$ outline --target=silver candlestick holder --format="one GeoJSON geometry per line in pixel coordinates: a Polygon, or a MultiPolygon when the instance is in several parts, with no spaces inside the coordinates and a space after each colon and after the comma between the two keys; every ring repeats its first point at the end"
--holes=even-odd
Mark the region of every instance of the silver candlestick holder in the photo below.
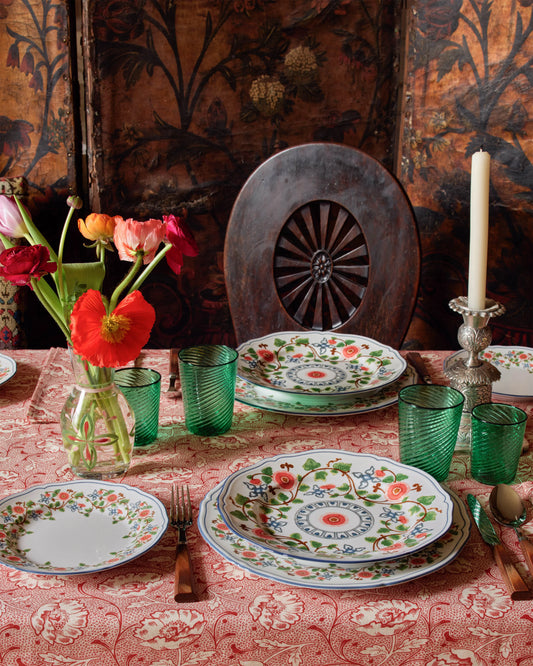
{"type": "Polygon", "coordinates": [[[460,345],[468,353],[459,355],[450,365],[445,368],[445,375],[449,378],[451,386],[461,392],[465,399],[456,450],[461,451],[466,451],[470,450],[471,430],[471,412],[475,406],[482,403],[491,402],[492,394],[492,383],[500,379],[500,371],[486,360],[480,359],[479,354],[490,345],[492,335],[488,324],[491,318],[499,316],[505,312],[504,306],[491,299],[486,299],[485,309],[477,310],[468,307],[467,298],[462,296],[449,301],[449,306],[452,310],[461,314],[463,318],[463,323],[458,330],[458,340],[460,345]]]}

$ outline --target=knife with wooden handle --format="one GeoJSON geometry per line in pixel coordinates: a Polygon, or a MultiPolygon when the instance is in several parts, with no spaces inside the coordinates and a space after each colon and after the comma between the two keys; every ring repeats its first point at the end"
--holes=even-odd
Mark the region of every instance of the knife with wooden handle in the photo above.
{"type": "Polygon", "coordinates": [[[479,502],[473,495],[467,494],[467,501],[475,522],[484,541],[492,547],[495,560],[500,570],[503,579],[513,600],[529,600],[533,599],[533,594],[529,589],[525,582],[511,560],[511,553],[500,541],[489,518],[479,502]]]}
{"type": "Polygon", "coordinates": [[[418,375],[420,382],[424,384],[433,384],[432,380],[425,363],[421,356],[418,352],[409,352],[406,356],[406,358],[410,364],[414,367],[418,375]]]}

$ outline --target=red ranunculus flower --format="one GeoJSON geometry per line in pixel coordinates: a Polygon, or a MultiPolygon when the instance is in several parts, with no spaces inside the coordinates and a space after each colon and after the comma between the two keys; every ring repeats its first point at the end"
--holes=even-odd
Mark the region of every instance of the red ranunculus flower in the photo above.
{"type": "Polygon", "coordinates": [[[101,293],[93,289],[88,289],[76,302],[72,311],[70,325],[72,342],[75,353],[95,366],[112,368],[124,365],[136,358],[149,339],[151,330],[155,320],[155,310],[144,298],[139,291],[134,291],[123,299],[109,315],[106,310],[101,293]]]}
{"type": "Polygon", "coordinates": [[[56,262],[50,262],[50,254],[48,248],[42,245],[33,245],[31,246],[17,246],[3,251],[0,255],[0,275],[12,283],[19,286],[28,285],[31,287],[31,278],[39,279],[44,275],[53,272],[58,268],[56,262]]]}
{"type": "Polygon", "coordinates": [[[183,217],[178,217],[172,215],[164,215],[163,219],[166,224],[166,234],[168,241],[172,244],[172,248],[166,254],[167,263],[174,273],[179,274],[183,263],[183,255],[190,256],[196,256],[198,253],[198,247],[194,238],[191,232],[187,226],[183,217]]]}

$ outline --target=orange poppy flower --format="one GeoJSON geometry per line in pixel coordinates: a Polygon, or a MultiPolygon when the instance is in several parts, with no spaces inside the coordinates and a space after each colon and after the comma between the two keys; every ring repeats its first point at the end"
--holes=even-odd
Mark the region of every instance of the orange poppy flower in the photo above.
{"type": "Polygon", "coordinates": [[[76,300],[72,313],[70,325],[72,342],[75,353],[95,366],[116,368],[126,364],[135,359],[149,339],[151,330],[155,320],[155,310],[144,298],[139,291],[134,291],[123,299],[112,312],[108,314],[100,292],[90,289],[76,300]]]}
{"type": "Polygon", "coordinates": [[[87,216],[85,220],[81,219],[78,220],[78,227],[81,234],[90,241],[103,241],[112,239],[113,237],[115,225],[115,219],[108,215],[100,213],[92,213],[87,216]]]}

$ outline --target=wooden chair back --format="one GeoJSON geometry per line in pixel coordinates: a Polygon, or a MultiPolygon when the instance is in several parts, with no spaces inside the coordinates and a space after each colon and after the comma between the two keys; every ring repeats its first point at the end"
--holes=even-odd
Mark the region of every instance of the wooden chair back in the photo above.
{"type": "Polygon", "coordinates": [[[257,168],[244,184],[233,206],[225,239],[224,268],[229,304],[238,344],[277,331],[321,330],[364,335],[399,349],[408,329],[417,297],[420,271],[420,246],[415,219],[408,199],[396,178],[374,158],[357,149],[332,143],[313,143],[292,147],[272,156],[257,168]]]}

